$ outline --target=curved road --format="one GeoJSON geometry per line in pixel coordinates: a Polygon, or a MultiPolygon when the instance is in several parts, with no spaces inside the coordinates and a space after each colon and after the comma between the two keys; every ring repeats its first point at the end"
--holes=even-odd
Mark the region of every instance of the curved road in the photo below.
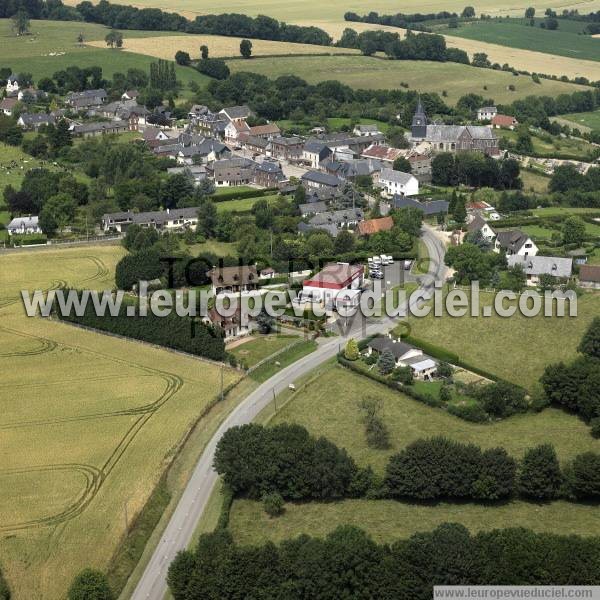
{"type": "MultiPolygon", "coordinates": [[[[200,518],[216,483],[218,476],[212,467],[214,454],[217,444],[224,432],[230,428],[251,422],[272,401],[274,393],[278,394],[299,378],[305,375],[338,352],[340,345],[340,338],[333,338],[321,345],[312,353],[285,368],[258,387],[232,411],[213,436],[203,452],[168,524],[132,595],[132,600],[163,600],[167,590],[166,577],[168,568],[178,551],[187,548],[200,518]]],[[[430,267],[428,275],[424,276],[421,285],[422,296],[428,299],[432,296],[434,281],[445,280],[444,245],[430,227],[424,226],[423,240],[427,246],[430,258],[430,267]]],[[[386,331],[396,323],[392,319],[385,317],[367,323],[363,330],[362,322],[348,333],[372,335],[386,331]]]]}

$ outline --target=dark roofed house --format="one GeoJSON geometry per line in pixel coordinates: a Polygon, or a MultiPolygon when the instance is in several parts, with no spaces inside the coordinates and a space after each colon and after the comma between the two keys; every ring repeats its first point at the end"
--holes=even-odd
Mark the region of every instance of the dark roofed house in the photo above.
{"type": "Polygon", "coordinates": [[[288,137],[278,136],[270,138],[269,146],[267,146],[267,151],[270,152],[271,156],[278,159],[293,161],[300,159],[302,156],[302,150],[304,142],[302,138],[295,136],[288,137]]]}
{"type": "Polygon", "coordinates": [[[243,105],[241,106],[236,106],[224,108],[218,113],[224,116],[230,121],[245,121],[253,114],[248,106],[243,105]]]}
{"type": "Polygon", "coordinates": [[[388,350],[394,357],[397,367],[410,367],[414,377],[423,380],[430,380],[436,372],[438,365],[437,361],[423,353],[423,351],[390,336],[379,336],[372,339],[367,346],[367,351],[368,355],[376,354],[379,355],[388,350]]]}
{"type": "Polygon", "coordinates": [[[102,89],[98,89],[94,90],[87,90],[80,92],[70,92],[67,94],[66,101],[71,107],[77,110],[90,108],[100,106],[106,102],[107,96],[106,90],[102,89]]]}
{"type": "Polygon", "coordinates": [[[267,123],[267,124],[250,127],[249,135],[253,136],[260,137],[267,139],[280,135],[281,131],[279,127],[274,123],[267,123]]]}
{"type": "Polygon", "coordinates": [[[258,273],[255,265],[247,266],[215,267],[208,273],[212,283],[212,291],[215,296],[222,293],[236,293],[250,291],[258,289],[258,273]]]}
{"type": "Polygon", "coordinates": [[[600,265],[581,265],[579,271],[579,285],[582,287],[592,289],[600,289],[600,265]]]}
{"type": "Polygon", "coordinates": [[[279,186],[287,180],[279,163],[274,161],[264,160],[263,162],[257,164],[254,170],[254,182],[255,184],[265,188],[274,188],[279,186]]]}
{"type": "Polygon", "coordinates": [[[495,247],[496,252],[504,251],[507,256],[515,255],[524,256],[533,256],[537,255],[539,249],[529,236],[521,231],[517,230],[498,231],[496,238],[495,247]]]}
{"type": "Polygon", "coordinates": [[[31,129],[36,130],[43,125],[47,125],[54,124],[56,120],[54,116],[50,114],[42,113],[22,113],[18,119],[17,124],[21,127],[25,129],[31,129]]]}
{"type": "Polygon", "coordinates": [[[301,176],[301,180],[304,186],[308,188],[325,188],[338,189],[343,185],[343,181],[337,177],[317,171],[309,171],[301,176]]]}
{"type": "Polygon", "coordinates": [[[526,276],[527,285],[539,285],[541,275],[547,275],[564,280],[571,278],[572,270],[573,258],[545,256],[528,256],[512,255],[508,257],[508,266],[513,267],[517,265],[521,266],[526,276]]]}
{"type": "Polygon", "coordinates": [[[5,97],[0,103],[0,112],[8,116],[11,116],[14,109],[18,102],[18,99],[15,97],[5,97]]]}
{"type": "Polygon", "coordinates": [[[326,202],[321,201],[317,201],[299,205],[300,212],[303,217],[317,214],[326,212],[328,210],[328,206],[326,202]]]}
{"type": "Polygon", "coordinates": [[[360,209],[343,209],[329,212],[324,212],[316,214],[310,219],[308,224],[313,227],[319,227],[323,225],[335,225],[336,229],[347,228],[353,228],[364,220],[364,212],[360,209]]]}
{"type": "Polygon", "coordinates": [[[80,124],[72,124],[69,129],[69,130],[74,137],[88,137],[109,134],[115,134],[122,133],[129,130],[129,121],[113,121],[111,122],[88,122],[80,124]]]}
{"type": "Polygon", "coordinates": [[[393,205],[395,209],[408,208],[416,208],[422,211],[425,216],[428,216],[440,214],[446,214],[448,211],[449,203],[446,201],[438,200],[434,200],[426,202],[421,202],[414,199],[402,196],[395,196],[393,200],[393,205]]]}
{"type": "Polygon", "coordinates": [[[212,178],[217,187],[246,185],[252,182],[254,178],[255,162],[246,158],[236,156],[226,159],[212,162],[207,165],[207,170],[208,176],[212,178]]]}
{"type": "Polygon", "coordinates": [[[321,140],[315,139],[307,140],[302,150],[302,159],[310,164],[313,169],[318,169],[322,161],[332,155],[333,151],[326,143],[321,140]]]}

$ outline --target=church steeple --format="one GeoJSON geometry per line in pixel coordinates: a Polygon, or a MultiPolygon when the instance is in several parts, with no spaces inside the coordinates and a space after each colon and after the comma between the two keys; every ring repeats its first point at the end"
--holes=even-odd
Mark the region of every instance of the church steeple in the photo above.
{"type": "Polygon", "coordinates": [[[412,121],[411,134],[413,138],[425,138],[427,129],[427,117],[424,110],[419,95],[417,106],[412,121]]]}

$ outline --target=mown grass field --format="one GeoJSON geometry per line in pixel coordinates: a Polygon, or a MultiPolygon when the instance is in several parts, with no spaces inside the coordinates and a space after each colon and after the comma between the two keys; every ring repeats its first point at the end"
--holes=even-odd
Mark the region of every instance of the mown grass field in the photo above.
{"type": "MultiPolygon", "coordinates": [[[[527,318],[519,314],[509,318],[503,318],[496,315],[488,318],[466,316],[462,318],[439,317],[413,318],[409,320],[411,335],[447,349],[459,355],[462,360],[529,389],[535,387],[545,367],[549,364],[573,359],[582,336],[593,318],[600,313],[600,294],[584,294],[578,298],[578,317],[539,317],[527,318]]],[[[481,306],[491,303],[490,294],[481,294],[481,306]]]]}
{"type": "MultiPolygon", "coordinates": [[[[176,35],[172,36],[133,38],[125,39],[123,50],[130,52],[171,60],[177,51],[181,50],[189,53],[192,59],[198,59],[200,55],[200,45],[207,45],[209,49],[209,55],[214,58],[219,57],[240,57],[240,42],[244,38],[208,35],[176,35]]],[[[315,45],[252,39],[252,56],[264,56],[294,54],[317,54],[322,53],[337,54],[343,53],[359,54],[358,50],[315,45]]],[[[101,41],[89,42],[89,45],[97,47],[105,47],[105,43],[101,41]]]]}
{"type": "Polygon", "coordinates": [[[600,534],[600,518],[597,507],[560,501],[549,504],[536,504],[517,501],[493,507],[474,504],[455,504],[441,503],[434,506],[416,505],[386,500],[370,500],[358,499],[327,503],[286,504],[284,514],[276,518],[269,518],[264,511],[261,503],[248,500],[235,500],[230,517],[229,528],[235,540],[240,544],[255,545],[269,541],[280,542],[303,533],[319,537],[323,537],[340,525],[353,525],[364,530],[380,543],[390,543],[396,540],[408,537],[414,533],[430,531],[444,522],[461,523],[473,532],[498,528],[525,527],[538,532],[548,532],[565,535],[575,534],[587,536],[600,534]]]}
{"type": "Polygon", "coordinates": [[[256,202],[264,198],[269,203],[273,203],[277,198],[277,194],[270,195],[248,198],[229,200],[218,202],[215,203],[218,212],[246,212],[250,211],[256,202]]]}
{"type": "Polygon", "coordinates": [[[520,173],[520,176],[523,182],[523,190],[527,192],[546,193],[548,190],[549,178],[528,170],[522,169],[520,173]]]}
{"type": "Polygon", "coordinates": [[[228,65],[232,72],[252,71],[274,78],[281,75],[294,74],[312,83],[334,79],[355,88],[376,89],[384,88],[389,89],[400,88],[402,83],[408,84],[410,89],[428,92],[447,93],[446,102],[455,103],[461,96],[471,92],[493,98],[496,103],[507,103],[531,94],[552,95],[580,90],[585,88],[561,82],[542,80],[542,84],[535,84],[531,78],[523,76],[516,77],[510,73],[477,68],[455,63],[443,63],[423,61],[392,61],[360,56],[336,56],[332,57],[287,57],[259,58],[248,61],[229,61],[228,65]],[[515,92],[508,90],[509,84],[515,86],[515,92]]]}
{"type": "Polygon", "coordinates": [[[554,31],[543,29],[539,26],[540,19],[536,19],[536,27],[526,26],[525,19],[510,19],[508,20],[476,21],[462,24],[458,28],[452,29],[446,27],[435,30],[443,34],[472,40],[567,57],[584,60],[600,61],[600,46],[597,39],[587,35],[579,35],[578,31],[582,29],[582,22],[559,19],[559,28],[554,31]]]}
{"type": "MultiPolygon", "coordinates": [[[[11,67],[14,72],[27,72],[33,74],[34,82],[43,77],[50,77],[54,73],[69,66],[77,65],[81,68],[96,66],[102,67],[104,77],[111,77],[116,72],[124,73],[130,68],[138,68],[148,71],[153,57],[108,49],[103,41],[99,48],[77,44],[77,37],[81,31],[85,43],[95,40],[103,40],[109,29],[100,25],[76,22],[31,21],[31,35],[18,37],[12,33],[9,19],[0,19],[0,54],[2,65],[11,67]]],[[[194,80],[203,86],[209,79],[193,69],[176,66],[177,79],[185,86],[194,80]]],[[[162,32],[128,31],[123,32],[125,42],[133,38],[162,36],[162,32]]]]}
{"type": "MultiPolygon", "coordinates": [[[[575,113],[570,113],[561,116],[561,119],[568,122],[571,127],[584,127],[593,130],[600,129],[600,111],[591,111],[593,112],[575,113]]],[[[595,42],[600,42],[597,38],[595,42]]]]}
{"type": "Polygon", "coordinates": [[[232,354],[234,354],[239,361],[243,361],[249,368],[293,343],[294,341],[299,340],[298,336],[290,335],[275,335],[277,334],[263,335],[257,334],[249,341],[243,343],[231,350],[232,354]]]}
{"type": "MultiPolygon", "coordinates": [[[[0,451],[0,561],[17,600],[34,598],[63,599],[74,574],[88,565],[105,570],[125,531],[145,503],[187,432],[213,401],[220,385],[220,368],[209,363],[133,342],[114,338],[45,319],[25,317],[18,295],[20,289],[47,289],[64,284],[102,290],[113,286],[114,267],[124,251],[119,245],[12,253],[0,256],[0,367],[4,376],[0,388],[2,447],[0,451]]],[[[237,380],[239,373],[225,369],[225,385],[237,380]]]]}

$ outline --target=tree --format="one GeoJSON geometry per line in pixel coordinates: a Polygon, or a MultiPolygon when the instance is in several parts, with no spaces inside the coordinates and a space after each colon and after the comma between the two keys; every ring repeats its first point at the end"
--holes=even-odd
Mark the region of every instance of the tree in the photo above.
{"type": "Polygon", "coordinates": [[[585,222],[579,217],[575,216],[571,216],[564,221],[562,231],[564,244],[569,244],[580,245],[585,238],[586,230],[585,222]]]}
{"type": "Polygon", "coordinates": [[[281,495],[276,492],[264,494],[262,501],[264,510],[266,514],[273,518],[281,515],[284,511],[284,501],[281,495]]]}
{"type": "Polygon", "coordinates": [[[377,45],[375,41],[369,37],[359,36],[360,40],[359,41],[359,48],[361,52],[365,56],[372,56],[377,50],[377,45]]]}
{"type": "Polygon", "coordinates": [[[534,7],[528,7],[525,11],[525,18],[528,19],[533,19],[535,15],[535,11],[536,12],[534,7]]]}
{"type": "Polygon", "coordinates": [[[217,209],[213,201],[209,199],[205,199],[199,207],[198,215],[199,219],[197,229],[204,237],[209,238],[214,237],[218,221],[217,209]]]}
{"type": "Polygon", "coordinates": [[[273,329],[275,323],[275,319],[273,317],[263,310],[258,315],[256,318],[256,322],[260,333],[263,334],[269,334],[273,329]]]}
{"type": "Polygon", "coordinates": [[[452,214],[453,220],[462,225],[465,222],[467,214],[466,207],[466,203],[465,199],[463,195],[459,195],[456,200],[452,214]]]}
{"type": "Polygon", "coordinates": [[[48,236],[54,235],[57,230],[59,231],[72,221],[75,215],[76,204],[72,197],[64,193],[59,193],[49,198],[43,206],[39,216],[39,223],[42,230],[48,236]]]}
{"type": "Polygon", "coordinates": [[[439,395],[439,399],[443,402],[448,402],[451,400],[452,396],[451,390],[449,385],[443,384],[440,389],[439,395]]]}
{"type": "Polygon", "coordinates": [[[550,444],[544,444],[527,450],[520,465],[518,485],[520,493],[527,497],[539,500],[551,500],[558,496],[563,480],[558,459],[554,447],[550,444]]]}
{"type": "Polygon", "coordinates": [[[355,246],[355,238],[350,231],[345,229],[340,231],[334,241],[334,251],[337,255],[349,253],[353,251],[355,246]]]}
{"type": "Polygon", "coordinates": [[[359,350],[358,345],[355,339],[351,338],[346,344],[344,352],[344,355],[347,360],[354,361],[359,358],[359,350]]]}
{"type": "Polygon", "coordinates": [[[393,170],[402,172],[407,173],[411,173],[411,166],[409,160],[404,157],[399,157],[394,160],[393,166],[393,170]]]}
{"type": "Polygon", "coordinates": [[[392,373],[392,379],[404,385],[413,385],[413,376],[412,369],[408,366],[404,367],[400,366],[394,369],[392,373]]]}
{"type": "Polygon", "coordinates": [[[463,10],[461,16],[463,18],[471,18],[475,17],[475,11],[474,7],[470,6],[466,6],[463,10]]]}
{"type": "Polygon", "coordinates": [[[121,48],[123,44],[123,37],[122,33],[117,31],[113,29],[105,36],[105,41],[107,45],[112,48],[116,47],[121,48]]]}
{"type": "Polygon", "coordinates": [[[389,349],[385,349],[380,355],[377,362],[377,366],[380,372],[384,375],[388,375],[394,370],[395,366],[395,359],[393,355],[389,349]]]}
{"type": "Polygon", "coordinates": [[[600,317],[595,317],[584,335],[578,348],[579,352],[590,357],[600,359],[600,317]]]}
{"type": "Polygon", "coordinates": [[[388,449],[391,445],[389,431],[385,424],[379,416],[382,408],[382,402],[381,398],[369,396],[361,400],[359,406],[363,414],[363,419],[365,426],[365,430],[367,445],[372,448],[379,449],[388,449]]]}
{"type": "Polygon", "coordinates": [[[17,36],[21,36],[26,34],[29,32],[30,24],[29,14],[24,8],[20,8],[11,18],[12,26],[13,31],[15,31],[17,36]]]}
{"type": "Polygon", "coordinates": [[[553,17],[549,17],[551,18],[547,18],[539,25],[542,26],[548,30],[557,30],[559,26],[559,23],[557,19],[553,17]]]}
{"type": "Polygon", "coordinates": [[[534,150],[531,136],[527,127],[524,126],[519,128],[517,135],[516,145],[515,148],[517,152],[521,154],[528,155],[532,154],[534,150]]]}
{"type": "Polygon", "coordinates": [[[568,483],[570,489],[577,499],[595,499],[600,498],[600,454],[592,452],[585,452],[585,453],[577,455],[567,473],[568,483]]]}
{"type": "Polygon", "coordinates": [[[77,37],[77,41],[79,45],[83,45],[84,41],[84,38],[83,33],[80,32],[77,37]]]}
{"type": "Polygon", "coordinates": [[[240,43],[240,53],[243,58],[248,59],[251,57],[252,51],[252,43],[251,41],[247,39],[243,39],[240,43]]]}
{"type": "Polygon", "coordinates": [[[452,377],[454,370],[452,366],[448,363],[443,361],[438,364],[436,371],[437,376],[448,379],[452,377]]]}
{"type": "Polygon", "coordinates": [[[208,46],[204,45],[201,45],[200,48],[201,59],[204,60],[208,59],[209,55],[209,51],[208,46]]]}
{"type": "Polygon", "coordinates": [[[526,285],[526,275],[523,268],[521,264],[515,264],[514,266],[508,269],[506,273],[505,282],[506,288],[513,291],[518,293],[522,292],[526,285]]]}
{"type": "Polygon", "coordinates": [[[191,63],[191,59],[189,53],[180,50],[176,52],[175,56],[175,60],[179,65],[184,66],[189,66],[191,63]]]}
{"type": "Polygon", "coordinates": [[[114,600],[114,595],[109,586],[107,578],[102,572],[88,568],[80,572],[75,578],[68,592],[68,600],[114,600]]]}
{"type": "Polygon", "coordinates": [[[196,68],[199,72],[209,76],[217,80],[223,80],[228,78],[230,74],[230,70],[224,60],[220,59],[211,59],[207,58],[197,62],[196,68]]]}

